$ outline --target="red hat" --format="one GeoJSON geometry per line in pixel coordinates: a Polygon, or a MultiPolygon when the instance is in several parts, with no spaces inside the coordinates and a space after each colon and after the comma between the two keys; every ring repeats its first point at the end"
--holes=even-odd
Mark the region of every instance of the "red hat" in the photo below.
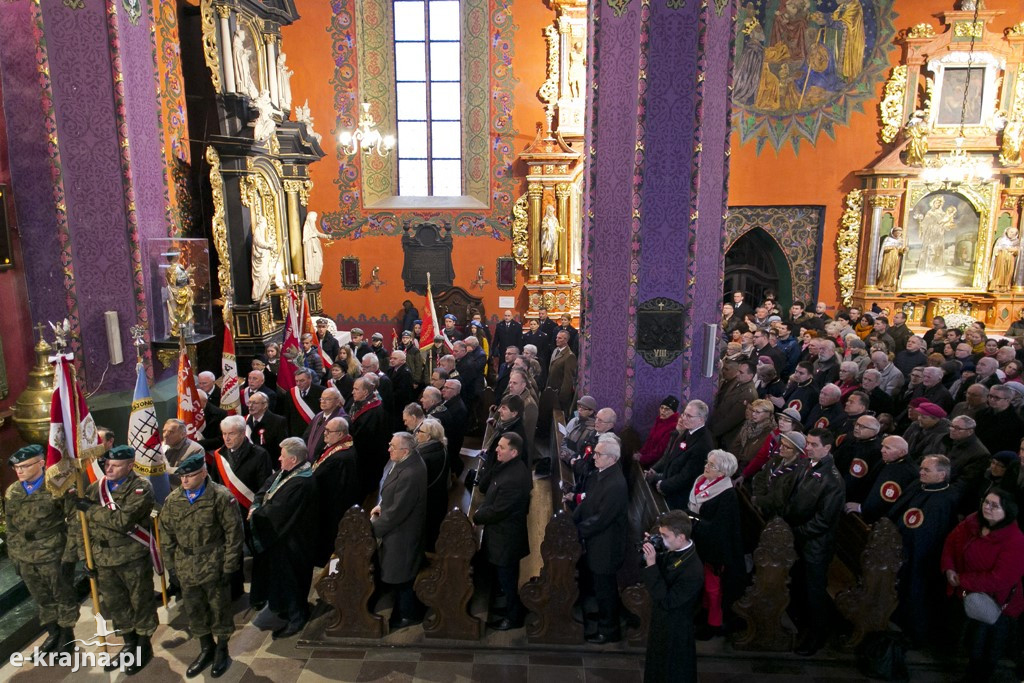
{"type": "Polygon", "coordinates": [[[909,406],[916,409],[923,403],[927,403],[929,401],[924,397],[918,397],[913,399],[909,402],[909,406]]]}
{"type": "Polygon", "coordinates": [[[947,417],[947,412],[940,406],[925,400],[916,407],[917,412],[921,414],[940,419],[947,417]]]}

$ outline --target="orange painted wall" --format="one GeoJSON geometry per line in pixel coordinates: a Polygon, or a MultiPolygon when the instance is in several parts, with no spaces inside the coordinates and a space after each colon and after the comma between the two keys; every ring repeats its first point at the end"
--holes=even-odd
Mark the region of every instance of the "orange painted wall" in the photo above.
{"type": "MultiPolygon", "coordinates": [[[[753,205],[825,205],[826,209],[819,291],[819,298],[832,306],[838,302],[836,239],[846,193],[861,185],[854,172],[870,165],[884,152],[879,137],[878,105],[885,81],[878,83],[874,100],[866,104],[864,113],[852,112],[848,127],[837,127],[835,141],[823,133],[813,147],[802,141],[798,155],[788,144],[777,152],[767,144],[757,156],[755,140],[740,146],[738,131],[733,133],[729,186],[729,204],[734,206],[753,205]]],[[[894,22],[897,34],[919,23],[928,22],[938,30],[941,24],[935,14],[953,6],[953,2],[936,2],[932,0],[895,0],[894,7],[897,16],[894,22]]],[[[988,0],[985,8],[1006,10],[1006,14],[996,18],[989,26],[998,32],[1024,19],[1024,3],[1019,0],[988,0]]],[[[890,55],[890,65],[900,64],[903,49],[895,45],[890,55]]]]}
{"type": "MultiPolygon", "coordinates": [[[[370,236],[357,239],[347,238],[324,246],[323,299],[325,315],[354,319],[367,316],[362,328],[368,331],[383,331],[400,310],[402,301],[409,297],[419,308],[423,298],[404,289],[401,273],[403,258],[399,236],[370,236]],[[354,256],[360,259],[362,283],[368,282],[373,266],[380,266],[380,276],[387,284],[376,293],[372,288],[349,291],[340,290],[340,258],[354,256]]],[[[339,209],[338,188],[334,183],[337,169],[332,86],[328,83],[334,68],[328,29],[331,19],[331,5],[323,0],[297,0],[296,5],[301,17],[296,23],[283,29],[283,50],[288,54],[288,65],[296,71],[291,83],[295,104],[301,104],[307,99],[327,157],[310,167],[314,186],[308,207],[322,214],[339,209]]],[[[554,19],[554,13],[539,1],[511,3],[512,21],[517,26],[511,71],[518,81],[514,89],[514,152],[519,153],[533,140],[536,123],[544,120],[543,108],[535,93],[545,78],[546,47],[542,31],[554,19]]],[[[523,270],[518,272],[516,290],[501,291],[495,286],[497,257],[510,256],[511,242],[487,237],[458,236],[454,237],[453,263],[456,271],[455,284],[482,298],[489,317],[498,315],[498,296],[516,295],[522,301],[523,270]],[[484,265],[484,277],[491,282],[482,290],[470,287],[480,265],[484,265]]],[[[525,166],[516,163],[514,173],[521,186],[516,196],[525,191],[525,166]]]]}

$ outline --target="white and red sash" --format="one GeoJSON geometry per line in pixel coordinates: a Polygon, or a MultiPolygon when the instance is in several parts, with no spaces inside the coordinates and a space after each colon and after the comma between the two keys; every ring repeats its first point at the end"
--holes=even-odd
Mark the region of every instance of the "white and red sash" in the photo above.
{"type": "Polygon", "coordinates": [[[255,495],[248,486],[244,484],[233,471],[227,459],[222,456],[221,448],[213,452],[214,460],[222,482],[234,496],[240,505],[248,511],[255,499],[255,495]]]}
{"type": "MultiPolygon", "coordinates": [[[[149,549],[152,563],[155,571],[160,574],[164,573],[162,562],[155,539],[155,535],[148,530],[139,525],[135,525],[132,529],[126,532],[127,536],[145,546],[149,549]]],[[[110,510],[117,510],[118,507],[109,488],[110,484],[109,479],[104,476],[98,482],[98,489],[99,501],[102,506],[110,510]]]]}
{"type": "Polygon", "coordinates": [[[291,389],[289,393],[292,399],[294,406],[298,413],[308,425],[316,414],[302,399],[300,389],[296,386],[291,389]]]}

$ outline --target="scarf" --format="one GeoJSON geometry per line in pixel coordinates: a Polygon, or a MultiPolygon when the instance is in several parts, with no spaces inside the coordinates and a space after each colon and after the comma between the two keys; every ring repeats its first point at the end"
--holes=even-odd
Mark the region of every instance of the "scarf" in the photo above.
{"type": "Polygon", "coordinates": [[[748,420],[744,422],[736,439],[733,445],[733,449],[741,452],[745,451],[750,444],[755,441],[760,442],[771,432],[775,430],[777,426],[775,419],[773,417],[760,423],[756,423],[748,420]]]}
{"type": "Polygon", "coordinates": [[[709,480],[702,474],[697,480],[693,488],[690,493],[688,507],[691,512],[698,515],[702,505],[708,501],[726,490],[733,488],[732,480],[724,475],[714,480],[709,480]]]}

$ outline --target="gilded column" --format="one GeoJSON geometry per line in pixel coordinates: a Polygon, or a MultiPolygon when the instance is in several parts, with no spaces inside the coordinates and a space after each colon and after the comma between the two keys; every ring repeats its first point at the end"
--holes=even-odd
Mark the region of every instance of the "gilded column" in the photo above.
{"type": "Polygon", "coordinates": [[[865,288],[871,290],[876,289],[876,283],[878,263],[878,245],[881,243],[879,238],[881,226],[881,221],[883,213],[882,203],[878,201],[880,198],[876,196],[871,198],[872,209],[871,216],[871,224],[868,238],[868,267],[867,276],[865,282],[865,288]]]}
{"type": "Polygon", "coordinates": [[[299,182],[293,181],[285,181],[287,213],[287,230],[289,237],[289,249],[292,273],[304,275],[302,240],[302,228],[299,210],[299,182]]]}
{"type": "Polygon", "coordinates": [[[559,246],[557,267],[558,275],[557,282],[568,282],[570,268],[569,239],[569,227],[571,220],[569,209],[569,203],[570,189],[567,183],[559,183],[555,189],[557,204],[557,212],[559,223],[562,228],[559,238],[559,246]]]}
{"type": "Polygon", "coordinates": [[[529,213],[530,264],[530,270],[529,277],[531,281],[539,280],[540,264],[540,225],[542,209],[541,205],[542,201],[543,191],[541,184],[532,183],[528,189],[529,213]]]}
{"type": "Polygon", "coordinates": [[[229,23],[230,7],[219,5],[216,9],[219,16],[220,26],[220,35],[221,61],[224,74],[225,84],[224,92],[236,93],[235,77],[233,64],[232,45],[232,38],[229,23]]]}
{"type": "Polygon", "coordinates": [[[274,35],[264,35],[266,47],[268,84],[270,92],[271,100],[276,106],[280,107],[277,61],[276,44],[276,39],[274,35]]]}

